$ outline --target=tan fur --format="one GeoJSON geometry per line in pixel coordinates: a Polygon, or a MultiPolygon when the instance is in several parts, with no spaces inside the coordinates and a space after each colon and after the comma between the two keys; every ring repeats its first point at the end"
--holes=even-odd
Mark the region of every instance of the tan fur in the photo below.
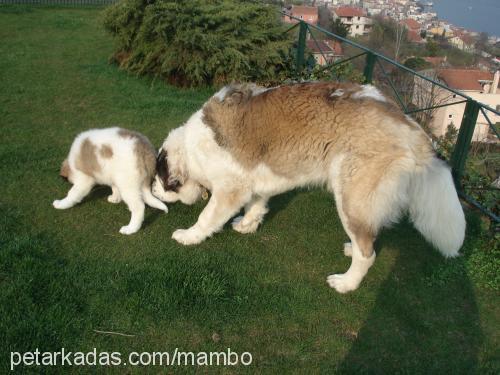
{"type": "Polygon", "coordinates": [[[113,152],[112,148],[108,145],[105,144],[101,146],[100,150],[100,154],[102,158],[112,158],[113,154],[113,152]]]}
{"type": "Polygon", "coordinates": [[[317,83],[286,86],[267,91],[254,97],[237,92],[228,94],[230,100],[220,101],[213,97],[203,109],[203,121],[214,131],[216,140],[219,145],[229,150],[234,157],[246,168],[253,168],[261,162],[270,167],[274,173],[289,177],[297,174],[299,170],[303,171],[327,163],[336,152],[348,150],[359,159],[372,160],[382,166],[394,160],[395,155],[406,152],[400,144],[405,144],[407,132],[416,131],[421,133],[420,141],[413,147],[420,149],[425,149],[430,156],[432,152],[425,134],[411,123],[393,104],[380,102],[368,98],[352,99],[351,94],[360,90],[360,86],[336,83],[317,83]],[[343,89],[349,93],[340,97],[330,95],[338,89],[343,89]],[[234,101],[234,95],[238,95],[238,100],[234,101]],[[403,128],[395,130],[396,125],[403,128]]]}
{"type": "Polygon", "coordinates": [[[405,162],[416,160],[424,165],[433,157],[433,150],[426,134],[400,111],[394,103],[378,101],[369,97],[352,97],[363,88],[359,85],[336,83],[312,83],[278,87],[255,96],[251,96],[251,89],[239,87],[229,90],[223,101],[214,97],[203,108],[203,120],[214,132],[216,141],[221,147],[226,148],[244,168],[252,169],[261,163],[265,164],[275,173],[287,178],[302,176],[304,172],[328,168],[334,156],[341,154],[346,158],[342,166],[339,183],[342,187],[342,210],[346,216],[347,226],[355,237],[364,256],[369,258],[373,253],[373,242],[378,228],[372,228],[369,221],[370,213],[359,215],[368,209],[367,205],[386,173],[400,169],[405,162]]]}
{"type": "Polygon", "coordinates": [[[136,140],[134,151],[136,155],[136,159],[138,162],[138,166],[139,170],[144,171],[145,175],[148,179],[148,183],[151,182],[155,174],[156,155],[156,151],[155,149],[147,137],[139,133],[125,129],[120,129],[118,132],[119,135],[124,138],[132,138],[136,140]]]}
{"type": "Polygon", "coordinates": [[[75,167],[82,172],[90,176],[94,177],[96,173],[101,172],[101,167],[98,162],[96,152],[97,148],[89,139],[85,139],[82,143],[80,148],[80,152],[75,162],[75,167]]]}
{"type": "Polygon", "coordinates": [[[65,178],[68,179],[70,178],[71,171],[67,157],[63,162],[61,166],[60,172],[60,176],[65,178]]]}

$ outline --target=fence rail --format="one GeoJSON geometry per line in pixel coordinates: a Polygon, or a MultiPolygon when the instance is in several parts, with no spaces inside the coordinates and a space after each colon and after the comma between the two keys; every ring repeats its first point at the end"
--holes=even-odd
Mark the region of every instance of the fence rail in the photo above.
{"type": "MultiPolygon", "coordinates": [[[[322,56],[326,60],[325,54],[317,40],[318,33],[326,36],[356,49],[361,52],[354,55],[332,63],[322,67],[319,71],[333,70],[334,68],[351,61],[356,60],[364,56],[365,60],[362,70],[365,83],[380,85],[384,81],[399,105],[406,114],[411,115],[446,107],[466,104],[461,121],[456,141],[448,161],[451,166],[454,179],[459,195],[467,202],[480,210],[495,222],[500,224],[500,217],[468,194],[464,186],[464,174],[479,114],[484,117],[488,126],[495,138],[494,142],[498,142],[500,138],[498,129],[490,118],[491,114],[500,116],[500,112],[460,91],[454,89],[421,73],[417,72],[398,62],[353,41],[330,32],[321,27],[303,21],[284,12],[280,12],[282,16],[295,20],[296,24],[289,28],[287,32],[298,28],[296,63],[296,68],[299,74],[305,69],[307,36],[310,35],[322,56]],[[418,79],[431,86],[448,93],[457,100],[444,103],[433,104],[422,108],[415,108],[415,103],[405,101],[401,92],[398,88],[384,64],[395,70],[410,75],[413,80],[418,79]],[[382,73],[380,77],[376,77],[375,71],[377,67],[382,73]]],[[[499,202],[500,200],[499,190],[495,187],[481,188],[477,190],[494,190],[499,202]]]]}

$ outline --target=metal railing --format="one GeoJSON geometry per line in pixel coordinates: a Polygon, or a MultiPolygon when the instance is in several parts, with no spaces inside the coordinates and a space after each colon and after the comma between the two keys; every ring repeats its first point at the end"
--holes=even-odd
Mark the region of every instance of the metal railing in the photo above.
{"type": "MultiPolygon", "coordinates": [[[[325,60],[327,60],[326,51],[322,50],[315,34],[319,33],[361,51],[362,52],[321,67],[320,71],[330,70],[341,65],[359,58],[365,55],[365,61],[362,70],[364,82],[376,85],[381,83],[375,79],[375,68],[379,67],[390,91],[406,115],[413,115],[420,112],[429,111],[453,105],[465,104],[465,108],[454,147],[451,155],[448,159],[459,195],[466,201],[480,210],[498,224],[500,220],[499,216],[485,207],[465,191],[463,184],[464,172],[479,114],[483,115],[497,142],[500,138],[499,133],[488,114],[491,113],[500,117],[500,112],[478,101],[462,92],[449,87],[442,83],[413,70],[381,54],[353,41],[335,34],[323,28],[309,23],[281,11],[282,16],[295,20],[295,24],[289,28],[287,32],[298,28],[298,36],[296,44],[296,59],[295,63],[297,72],[301,73],[306,67],[306,43],[308,34],[325,60]],[[404,101],[400,92],[393,81],[384,64],[388,65],[394,69],[411,75],[414,79],[418,79],[447,92],[455,98],[461,98],[447,103],[435,104],[421,108],[414,108],[414,103],[410,106],[404,101]]],[[[490,188],[498,194],[499,190],[495,188],[490,188]]]]}

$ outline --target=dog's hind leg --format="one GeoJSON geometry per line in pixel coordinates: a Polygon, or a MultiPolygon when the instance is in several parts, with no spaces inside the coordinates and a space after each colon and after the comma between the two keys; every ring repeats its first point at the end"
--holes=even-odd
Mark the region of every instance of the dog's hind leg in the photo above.
{"type": "Polygon", "coordinates": [[[116,204],[121,202],[121,196],[119,191],[117,187],[113,185],[111,186],[112,190],[112,194],[107,197],[108,202],[116,204]]]}
{"type": "Polygon", "coordinates": [[[124,202],[126,203],[131,213],[131,218],[129,224],[120,228],[120,233],[129,235],[137,232],[140,228],[144,219],[145,204],[142,198],[141,193],[139,188],[125,187],[127,188],[120,188],[120,193],[124,202]]]}
{"type": "Polygon", "coordinates": [[[74,172],[75,174],[74,179],[73,177],[74,184],[69,191],[67,195],[64,199],[60,200],[55,200],[52,205],[57,209],[65,209],[70,208],[79,203],[91,190],[95,183],[95,180],[91,177],[80,172],[74,172]]]}
{"type": "Polygon", "coordinates": [[[173,233],[172,238],[178,242],[185,245],[198,244],[215,232],[221,229],[226,222],[240,210],[242,206],[246,204],[251,198],[251,192],[244,189],[236,189],[231,190],[223,189],[223,190],[214,188],[210,200],[200,215],[196,224],[188,229],[178,229],[173,233]]]}
{"type": "Polygon", "coordinates": [[[245,207],[245,212],[244,216],[239,216],[234,219],[232,223],[232,226],[234,230],[244,234],[248,233],[252,233],[256,231],[259,225],[262,223],[264,215],[268,212],[267,203],[268,199],[263,197],[254,197],[245,207]]]}
{"type": "Polygon", "coordinates": [[[346,196],[345,192],[348,192],[350,199],[363,199],[358,194],[362,193],[356,187],[349,183],[348,173],[340,173],[347,170],[342,167],[343,161],[343,157],[338,157],[332,164],[331,178],[330,185],[334,193],[338,212],[343,226],[351,241],[352,242],[344,244],[344,254],[353,258],[349,269],[346,273],[333,275],[328,276],[327,281],[330,287],[334,288],[340,293],[345,293],[357,289],[362,280],[375,260],[375,253],[373,247],[375,236],[370,226],[364,218],[367,212],[357,212],[349,205],[346,207],[345,203],[349,201],[346,196]]]}
{"type": "Polygon", "coordinates": [[[355,231],[351,238],[352,254],[352,260],[351,265],[347,272],[343,274],[330,275],[327,279],[329,285],[340,293],[345,293],[357,289],[366,274],[375,261],[375,253],[373,249],[373,245],[374,237],[369,230],[361,229],[355,231]]]}

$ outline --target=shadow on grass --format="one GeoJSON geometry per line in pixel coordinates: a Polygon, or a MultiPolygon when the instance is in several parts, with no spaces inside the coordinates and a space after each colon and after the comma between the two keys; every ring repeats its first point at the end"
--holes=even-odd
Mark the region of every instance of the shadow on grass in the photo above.
{"type": "MultiPolygon", "coordinates": [[[[461,272],[464,268],[465,256],[454,259],[446,260],[428,245],[424,252],[418,242],[423,240],[409,223],[403,223],[393,230],[382,232],[377,247],[394,247],[401,250],[392,272],[379,291],[375,305],[358,334],[355,342],[339,367],[342,373],[414,373],[416,368],[421,373],[474,373],[478,371],[478,353],[483,340],[483,334],[480,328],[478,310],[472,285],[466,274],[461,272]],[[440,270],[451,270],[444,275],[440,270]]],[[[477,221],[469,220],[468,241],[464,246],[470,246],[478,227],[477,221]]]]}

